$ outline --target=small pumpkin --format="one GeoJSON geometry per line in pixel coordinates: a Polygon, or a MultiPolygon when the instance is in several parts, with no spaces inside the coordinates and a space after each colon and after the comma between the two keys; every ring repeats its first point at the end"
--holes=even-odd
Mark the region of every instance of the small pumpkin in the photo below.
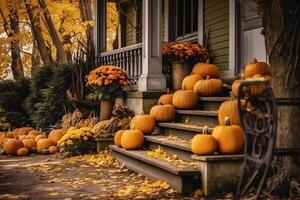
{"type": "Polygon", "coordinates": [[[50,146],[52,147],[48,147],[50,148],[48,149],[50,153],[50,154],[54,154],[58,152],[58,150],[57,146],[50,146]]]}
{"type": "Polygon", "coordinates": [[[209,127],[205,126],[202,134],[198,134],[193,137],[191,145],[192,152],[197,155],[209,155],[214,154],[217,150],[217,142],[213,136],[212,135],[208,135],[208,128],[209,127]]]}
{"type": "Polygon", "coordinates": [[[28,149],[23,147],[23,148],[18,149],[17,154],[19,156],[27,156],[29,153],[28,149]]]}
{"type": "Polygon", "coordinates": [[[225,123],[225,118],[228,117],[231,119],[231,124],[238,125],[240,125],[240,121],[238,108],[238,104],[237,100],[229,99],[231,100],[224,101],[220,106],[218,112],[218,120],[220,125],[224,125],[225,123]]]}
{"type": "Polygon", "coordinates": [[[153,116],[149,115],[144,115],[138,115],[132,118],[131,122],[130,123],[130,128],[134,130],[139,130],[143,132],[145,134],[149,134],[153,132],[155,128],[156,124],[155,118],[153,116]]]}
{"type": "Polygon", "coordinates": [[[204,63],[200,62],[200,63],[195,64],[192,70],[192,74],[197,74],[204,78],[208,76],[212,78],[216,78],[216,79],[220,78],[220,72],[219,68],[215,65],[214,64],[204,63]]]}
{"type": "Polygon", "coordinates": [[[160,97],[158,101],[158,104],[161,105],[172,104],[173,94],[164,94],[161,96],[160,97]]]}
{"type": "Polygon", "coordinates": [[[28,135],[39,136],[37,135],[42,135],[43,133],[41,131],[35,130],[33,130],[29,132],[28,135]]]}
{"type": "Polygon", "coordinates": [[[263,62],[258,62],[257,59],[254,59],[253,63],[249,63],[245,68],[244,73],[245,78],[250,78],[257,74],[261,74],[262,76],[267,75],[271,75],[271,69],[269,65],[267,63],[263,62]]]}
{"type": "Polygon", "coordinates": [[[31,131],[35,129],[31,127],[23,127],[21,128],[17,131],[17,135],[19,136],[22,135],[26,135],[31,131]]]}
{"type": "Polygon", "coordinates": [[[6,143],[5,141],[4,148],[4,152],[8,155],[16,155],[18,150],[23,147],[24,147],[24,145],[22,141],[18,139],[9,139],[9,141],[8,139],[6,143]]]}
{"type": "MultiPolygon", "coordinates": [[[[266,86],[264,85],[252,85],[249,87],[249,91],[250,95],[255,96],[262,94],[266,88],[266,86]]],[[[260,79],[265,80],[269,82],[273,81],[272,80],[272,77],[268,75],[262,76],[261,74],[257,74],[253,76],[252,79],[260,79]]]]}
{"type": "Polygon", "coordinates": [[[142,132],[139,130],[128,130],[124,131],[121,137],[121,146],[126,149],[129,150],[133,150],[138,149],[142,147],[144,142],[144,137],[143,132],[142,132]]]}
{"type": "Polygon", "coordinates": [[[34,140],[36,136],[32,135],[28,135],[24,138],[29,139],[33,139],[34,140]]]}
{"type": "Polygon", "coordinates": [[[150,111],[150,115],[154,117],[156,121],[161,122],[170,122],[174,120],[176,113],[175,107],[172,105],[155,105],[157,106],[153,106],[150,111]]]}
{"type": "Polygon", "coordinates": [[[187,76],[183,79],[182,84],[182,90],[193,90],[193,88],[197,81],[201,80],[203,79],[201,75],[197,74],[194,74],[187,76]]]}
{"type": "Polygon", "coordinates": [[[47,149],[52,146],[55,146],[55,144],[51,139],[45,138],[47,139],[39,139],[37,142],[37,149],[38,153],[43,153],[43,150],[46,149],[47,149]]]}
{"type": "Polygon", "coordinates": [[[219,95],[222,90],[223,86],[222,80],[218,79],[210,79],[210,78],[208,75],[205,80],[199,80],[194,86],[194,91],[197,95],[202,96],[212,96],[219,95]]]}
{"type": "Polygon", "coordinates": [[[172,102],[175,108],[180,109],[190,109],[194,108],[197,104],[198,102],[198,98],[195,92],[194,92],[190,90],[179,90],[174,93],[174,94],[172,102]]]}
{"type": "Polygon", "coordinates": [[[36,143],[37,142],[41,139],[45,139],[47,138],[43,135],[37,135],[35,138],[36,143]]]}
{"type": "Polygon", "coordinates": [[[49,133],[48,138],[52,140],[56,145],[57,143],[61,138],[62,137],[64,132],[63,131],[62,129],[55,129],[53,130],[49,133]]]}
{"type": "Polygon", "coordinates": [[[121,130],[117,131],[114,137],[114,141],[115,145],[119,146],[120,148],[121,146],[121,137],[125,130],[121,130]]]}
{"type": "Polygon", "coordinates": [[[14,138],[14,134],[13,131],[8,131],[6,134],[6,138],[14,138]]]}
{"type": "Polygon", "coordinates": [[[13,137],[11,138],[18,138],[18,133],[21,128],[16,128],[12,131],[13,137]]]}
{"type": "Polygon", "coordinates": [[[244,74],[242,72],[241,77],[241,79],[238,79],[233,82],[232,87],[232,92],[235,97],[239,96],[238,95],[240,85],[243,80],[245,80],[244,74]]]}
{"type": "Polygon", "coordinates": [[[231,125],[230,122],[230,118],[226,116],[225,121],[225,125],[220,125],[214,128],[212,135],[217,141],[218,143],[218,151],[222,154],[237,154],[242,152],[244,144],[244,134],[243,130],[240,126],[236,125],[231,125]]]}
{"type": "Polygon", "coordinates": [[[18,139],[23,140],[26,138],[26,135],[19,135],[18,139]]]}
{"type": "Polygon", "coordinates": [[[33,139],[25,139],[23,140],[24,146],[24,147],[28,149],[30,151],[32,151],[33,148],[36,147],[36,141],[33,139]]]}

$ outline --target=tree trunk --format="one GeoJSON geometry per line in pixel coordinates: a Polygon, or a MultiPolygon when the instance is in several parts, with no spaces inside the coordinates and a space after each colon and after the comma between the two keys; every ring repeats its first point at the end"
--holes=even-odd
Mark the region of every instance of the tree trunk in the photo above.
{"type": "MultiPolygon", "coordinates": [[[[89,21],[93,20],[93,18],[91,6],[91,0],[80,0],[79,2],[79,6],[81,14],[81,17],[83,21],[89,21]]],[[[92,26],[88,25],[86,31],[86,48],[89,53],[90,51],[90,50],[94,44],[93,41],[93,30],[92,26]]]]}
{"type": "MultiPolygon", "coordinates": [[[[300,48],[300,0],[291,0],[287,1],[281,0],[255,0],[258,6],[260,15],[262,19],[266,44],[266,49],[269,56],[269,60],[272,71],[273,81],[272,83],[276,98],[300,98],[300,64],[299,60],[300,48]]],[[[277,141],[276,147],[281,148],[300,148],[300,106],[278,106],[278,118],[277,141]]],[[[300,168],[294,162],[290,161],[291,170],[295,176],[299,176],[300,168]]]]}
{"type": "Polygon", "coordinates": [[[41,63],[40,62],[41,58],[40,57],[40,53],[39,55],[37,44],[35,38],[32,43],[33,43],[32,51],[31,64],[32,62],[31,71],[31,75],[33,75],[37,72],[39,67],[40,67],[41,63]]]}
{"type": "Polygon", "coordinates": [[[9,12],[10,28],[7,21],[1,9],[1,15],[4,21],[4,28],[7,34],[7,36],[11,38],[11,67],[14,79],[18,81],[24,78],[24,74],[21,56],[20,48],[19,33],[20,35],[19,21],[19,17],[17,11],[17,10],[14,6],[9,3],[8,5],[9,9],[9,12]]]}
{"type": "Polygon", "coordinates": [[[67,61],[67,57],[65,52],[63,46],[53,22],[46,4],[45,0],[38,0],[40,7],[42,8],[46,26],[47,28],[53,43],[55,46],[56,48],[57,60],[55,60],[59,63],[66,63],[67,61]]]}
{"type": "Polygon", "coordinates": [[[24,0],[25,5],[26,9],[31,25],[31,29],[33,34],[36,41],[37,46],[42,59],[44,64],[47,65],[52,64],[53,62],[51,54],[47,49],[45,41],[42,35],[42,32],[40,23],[39,18],[38,16],[34,16],[33,12],[34,8],[30,2],[29,0],[24,0]]]}

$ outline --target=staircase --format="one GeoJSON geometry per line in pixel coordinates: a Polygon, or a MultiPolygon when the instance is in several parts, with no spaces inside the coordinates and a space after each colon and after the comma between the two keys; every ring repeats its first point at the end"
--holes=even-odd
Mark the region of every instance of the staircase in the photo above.
{"type": "Polygon", "coordinates": [[[150,135],[145,136],[145,144],[143,150],[135,151],[129,151],[118,147],[114,145],[109,145],[116,159],[124,163],[126,167],[132,170],[154,179],[166,180],[174,189],[185,195],[189,195],[198,188],[202,189],[205,195],[213,195],[220,192],[220,190],[229,190],[234,191],[236,182],[239,178],[238,170],[241,170],[243,158],[243,155],[227,155],[197,156],[192,153],[190,145],[190,141],[196,133],[202,133],[203,126],[209,126],[209,134],[218,123],[217,111],[222,102],[230,98],[227,97],[200,97],[198,107],[194,110],[177,110],[176,118],[174,122],[168,123],[158,123],[155,131],[150,135]],[[147,151],[156,149],[159,147],[169,153],[178,157],[187,163],[192,163],[192,165],[178,166],[162,159],[151,157],[147,155],[147,151]]]}

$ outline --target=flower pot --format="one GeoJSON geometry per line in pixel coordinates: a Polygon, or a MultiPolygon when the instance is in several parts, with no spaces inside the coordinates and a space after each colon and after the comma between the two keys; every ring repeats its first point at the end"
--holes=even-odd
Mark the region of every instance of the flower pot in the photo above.
{"type": "Polygon", "coordinates": [[[172,87],[174,91],[176,90],[180,90],[182,86],[182,82],[184,78],[190,74],[190,67],[188,63],[174,63],[176,62],[172,63],[172,70],[171,68],[172,74],[172,87]]]}
{"type": "Polygon", "coordinates": [[[114,105],[115,105],[115,102],[110,100],[102,99],[100,103],[100,115],[99,120],[101,121],[103,120],[107,120],[111,118],[114,105]]]}

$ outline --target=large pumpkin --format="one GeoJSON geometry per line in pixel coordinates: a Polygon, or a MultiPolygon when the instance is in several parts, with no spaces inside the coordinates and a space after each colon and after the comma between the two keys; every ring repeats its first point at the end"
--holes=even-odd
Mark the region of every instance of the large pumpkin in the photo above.
{"type": "Polygon", "coordinates": [[[158,104],[161,105],[172,104],[173,94],[164,94],[161,96],[160,97],[158,101],[158,104]]]}
{"type": "Polygon", "coordinates": [[[52,140],[47,138],[48,139],[41,139],[37,141],[37,149],[38,153],[43,153],[43,150],[46,149],[47,149],[52,146],[55,146],[55,144],[52,140]]]}
{"type": "Polygon", "coordinates": [[[207,134],[208,130],[208,126],[204,127],[203,134],[198,134],[193,137],[191,145],[192,152],[197,155],[209,155],[214,154],[217,150],[217,142],[213,136],[207,134]]]}
{"type": "MultiPolygon", "coordinates": [[[[266,88],[266,86],[264,85],[252,85],[249,87],[249,91],[250,95],[255,96],[262,94],[266,88]]],[[[252,79],[259,79],[264,80],[270,82],[272,81],[272,77],[268,75],[264,76],[263,76],[259,74],[252,76],[252,79]]]]}
{"type": "Polygon", "coordinates": [[[259,62],[255,59],[254,58],[254,62],[247,65],[246,66],[244,72],[245,79],[246,78],[250,78],[257,74],[266,75],[271,75],[271,71],[270,67],[267,63],[263,62],[259,62]]]}
{"type": "Polygon", "coordinates": [[[243,130],[240,126],[236,125],[231,125],[230,122],[230,118],[226,116],[225,121],[225,125],[220,125],[214,128],[212,135],[217,141],[218,143],[218,151],[222,154],[237,154],[242,152],[244,144],[244,135],[243,130]]]}
{"type": "Polygon", "coordinates": [[[124,130],[121,130],[117,131],[114,137],[114,141],[115,145],[119,146],[120,148],[121,146],[121,138],[122,134],[126,131],[124,130]]]}
{"type": "Polygon", "coordinates": [[[225,123],[225,118],[228,117],[231,119],[231,124],[238,125],[240,125],[240,121],[238,108],[238,104],[237,100],[235,100],[231,99],[233,100],[228,100],[222,103],[220,107],[219,106],[218,115],[218,120],[220,125],[224,125],[225,123]]]}
{"type": "Polygon", "coordinates": [[[194,91],[197,95],[202,96],[214,96],[219,95],[222,90],[222,80],[218,79],[211,79],[208,77],[204,80],[199,80],[194,86],[194,91]]]}
{"type": "Polygon", "coordinates": [[[130,123],[130,128],[135,130],[139,130],[143,132],[145,134],[149,134],[153,132],[155,128],[156,124],[155,118],[153,116],[149,115],[138,115],[134,117],[133,118],[130,123]]]}
{"type": "Polygon", "coordinates": [[[208,76],[212,78],[214,78],[218,79],[220,76],[220,72],[219,68],[215,65],[214,64],[202,63],[201,62],[196,64],[195,64],[192,70],[192,74],[197,74],[204,78],[208,76]]]}
{"type": "Polygon", "coordinates": [[[187,76],[183,79],[182,84],[182,90],[193,90],[193,88],[196,82],[203,79],[201,75],[197,74],[193,74],[188,76],[187,76]]]}
{"type": "Polygon", "coordinates": [[[126,149],[129,150],[133,150],[138,149],[142,147],[144,142],[144,137],[143,133],[139,130],[125,130],[121,137],[121,146],[126,149]]]}
{"type": "Polygon", "coordinates": [[[36,147],[36,141],[33,139],[25,139],[23,140],[24,146],[24,147],[28,149],[29,151],[33,151],[31,150],[36,147]]]}
{"type": "Polygon", "coordinates": [[[6,143],[5,141],[4,148],[4,152],[8,155],[16,155],[18,150],[23,147],[24,147],[24,145],[22,141],[18,139],[9,139],[6,143]]]}
{"type": "Polygon", "coordinates": [[[20,156],[27,156],[29,153],[28,149],[23,147],[24,148],[20,148],[17,152],[17,155],[20,156]]]}
{"type": "Polygon", "coordinates": [[[150,115],[154,117],[156,121],[161,122],[170,122],[174,120],[176,113],[175,107],[172,105],[155,105],[157,106],[153,106],[150,111],[150,115]]]}
{"type": "Polygon", "coordinates": [[[198,100],[196,93],[190,90],[179,90],[174,93],[173,100],[172,102],[175,107],[175,108],[180,109],[190,109],[194,108],[197,104],[198,100]]]}
{"type": "Polygon", "coordinates": [[[48,139],[51,139],[56,145],[57,143],[61,138],[63,135],[63,130],[61,129],[55,129],[51,131],[48,136],[48,139]]]}

